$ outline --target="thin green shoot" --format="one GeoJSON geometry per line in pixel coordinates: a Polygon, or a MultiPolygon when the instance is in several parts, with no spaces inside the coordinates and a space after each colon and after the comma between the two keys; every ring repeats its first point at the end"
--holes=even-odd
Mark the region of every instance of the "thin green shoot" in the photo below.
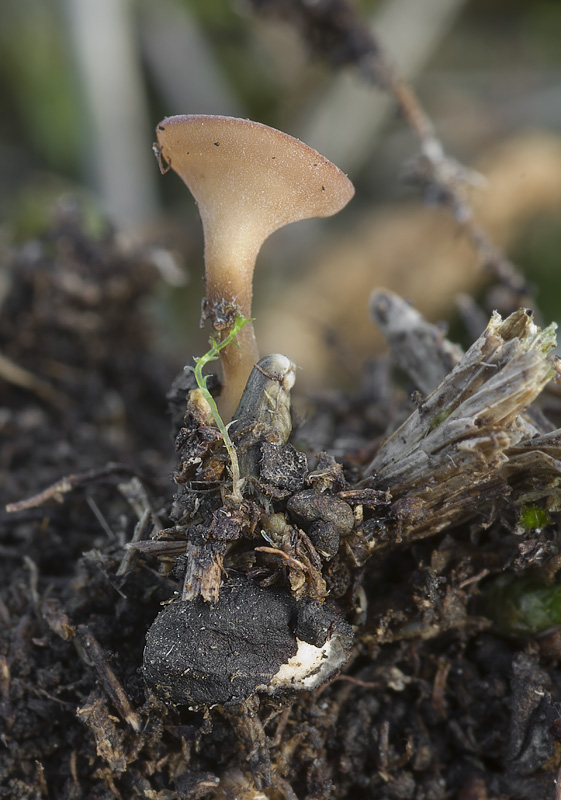
{"type": "Polygon", "coordinates": [[[232,328],[226,337],[220,341],[210,336],[210,350],[201,357],[194,357],[195,367],[188,367],[193,371],[197,385],[209,406],[214,420],[221,434],[231,462],[232,490],[232,496],[238,503],[243,500],[241,492],[242,482],[240,476],[238,459],[236,451],[228,432],[228,427],[221,418],[217,405],[207,386],[209,375],[203,375],[203,370],[206,365],[218,359],[220,351],[230,344],[236,345],[236,337],[243,327],[252,320],[241,315],[238,315],[232,328]]]}

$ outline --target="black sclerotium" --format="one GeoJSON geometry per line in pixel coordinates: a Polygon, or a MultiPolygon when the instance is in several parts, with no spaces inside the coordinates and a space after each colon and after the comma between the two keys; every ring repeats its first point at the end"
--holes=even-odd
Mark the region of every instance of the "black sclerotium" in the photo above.
{"type": "Polygon", "coordinates": [[[178,601],[167,606],[158,616],[148,632],[144,656],[143,673],[147,682],[160,697],[175,704],[185,704],[195,708],[206,705],[238,703],[256,692],[270,692],[314,689],[346,663],[352,644],[352,629],[342,617],[324,605],[307,600],[297,602],[287,591],[262,588],[244,577],[233,577],[221,589],[219,602],[212,608],[199,597],[192,601],[178,601]]]}

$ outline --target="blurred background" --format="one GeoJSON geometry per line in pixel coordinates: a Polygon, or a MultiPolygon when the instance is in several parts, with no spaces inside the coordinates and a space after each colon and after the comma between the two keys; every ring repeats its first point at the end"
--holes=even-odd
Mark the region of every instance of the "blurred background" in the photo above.
{"type": "MultiPolygon", "coordinates": [[[[155,308],[163,346],[181,362],[204,349],[208,333],[199,331],[203,241],[195,203],[175,174],[161,176],[151,150],[155,126],[164,116],[182,113],[212,113],[254,118],[303,139],[347,172],[358,190],[354,201],[334,219],[299,223],[273,235],[262,250],[256,273],[254,313],[261,352],[283,351],[303,367],[298,383],[312,390],[336,381],[355,381],[363,360],[381,346],[368,314],[369,291],[382,285],[399,292],[433,320],[454,320],[461,293],[478,294],[485,280],[476,256],[447,209],[428,206],[402,178],[418,144],[386,95],[368,85],[352,70],[338,71],[316,59],[295,25],[257,12],[257,3],[225,0],[2,0],[0,47],[0,247],[13,248],[42,233],[57,204],[70,196],[79,198],[91,236],[102,235],[109,222],[127,247],[151,247],[164,279],[155,308]]],[[[377,35],[398,70],[411,81],[449,154],[485,175],[486,187],[472,191],[474,208],[491,235],[538,288],[538,302],[546,322],[561,318],[561,2],[550,0],[354,0],[355,8],[377,35]]]]}

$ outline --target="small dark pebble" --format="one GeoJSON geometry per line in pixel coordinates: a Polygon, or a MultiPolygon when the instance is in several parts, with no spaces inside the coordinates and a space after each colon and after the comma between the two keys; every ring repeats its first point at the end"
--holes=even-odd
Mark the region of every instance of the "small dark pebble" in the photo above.
{"type": "Polygon", "coordinates": [[[287,510],[296,521],[302,524],[307,525],[317,520],[332,523],[341,536],[348,535],[353,529],[355,523],[353,512],[349,504],[339,498],[329,494],[321,494],[312,489],[304,491],[292,496],[287,503],[287,510]]]}
{"type": "Polygon", "coordinates": [[[337,554],[340,544],[340,535],[336,525],[332,522],[325,522],[321,520],[317,520],[310,525],[309,536],[315,548],[323,557],[328,559],[337,554]]]}
{"type": "Polygon", "coordinates": [[[303,487],[308,468],[307,458],[305,454],[295,449],[291,444],[282,445],[266,442],[262,442],[261,448],[260,479],[274,485],[292,492],[297,491],[303,487]]]}

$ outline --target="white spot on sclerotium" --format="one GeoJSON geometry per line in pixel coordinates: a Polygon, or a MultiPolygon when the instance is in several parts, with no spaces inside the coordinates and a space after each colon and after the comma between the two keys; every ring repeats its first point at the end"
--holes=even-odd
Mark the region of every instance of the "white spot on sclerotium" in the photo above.
{"type": "Polygon", "coordinates": [[[274,675],[268,686],[258,687],[258,689],[272,693],[284,689],[294,689],[302,691],[308,691],[317,688],[344,664],[347,658],[347,654],[339,636],[336,632],[321,648],[297,639],[298,647],[296,654],[280,667],[279,671],[274,675]]]}

